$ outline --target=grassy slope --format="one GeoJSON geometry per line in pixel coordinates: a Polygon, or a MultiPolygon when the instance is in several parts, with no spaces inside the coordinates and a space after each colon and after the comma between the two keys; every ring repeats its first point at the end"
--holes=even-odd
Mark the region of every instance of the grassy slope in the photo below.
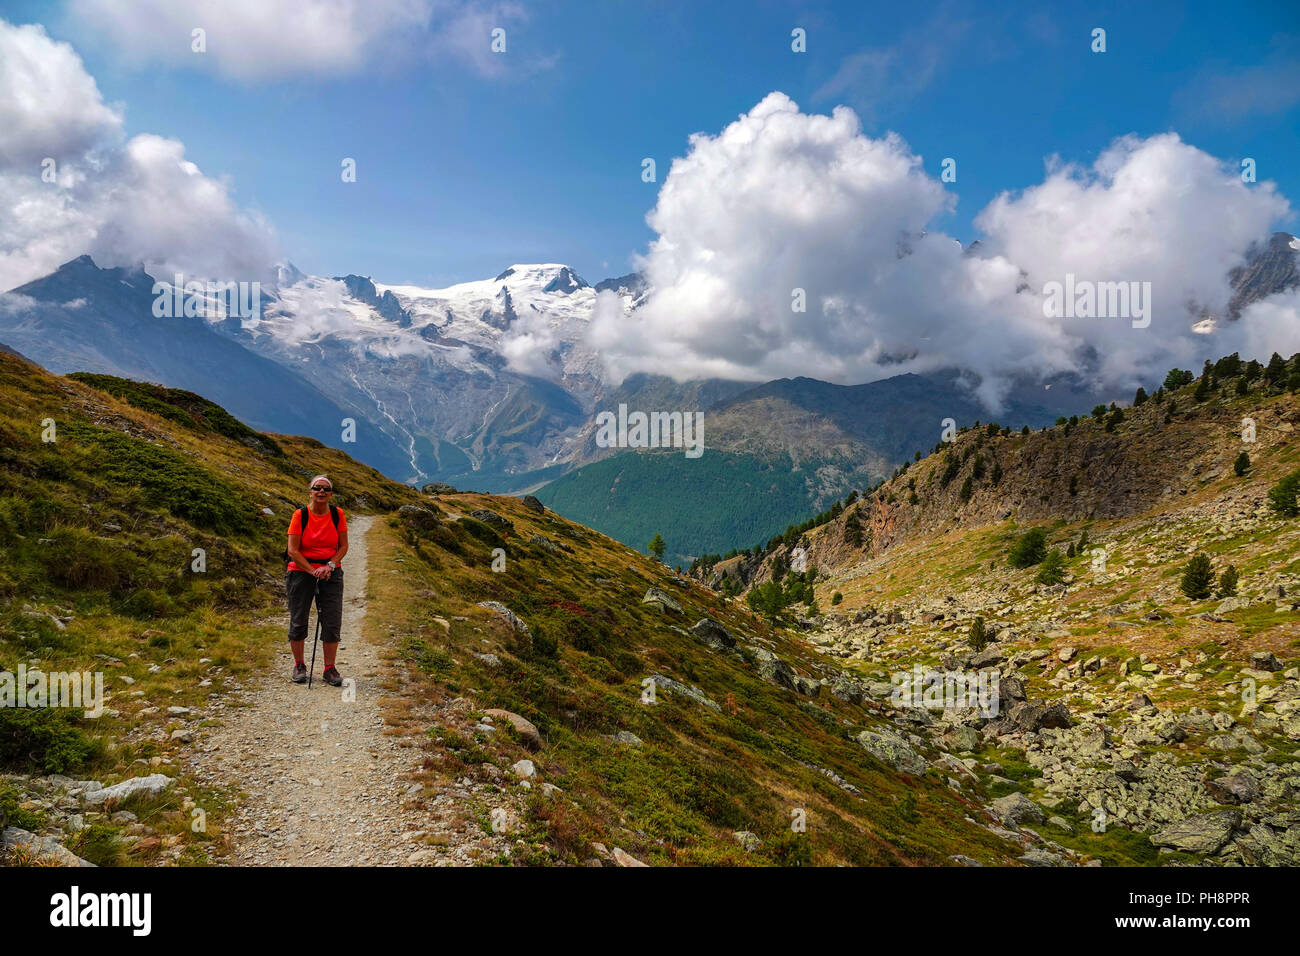
{"type": "MultiPolygon", "coordinates": [[[[820,676],[827,667],[806,645],[767,628],[744,610],[600,534],[550,513],[536,515],[514,499],[462,494],[427,501],[444,516],[438,527],[421,533],[394,517],[383,533],[399,537],[391,548],[377,546],[376,587],[368,611],[376,626],[394,635],[406,663],[424,677],[404,690],[407,700],[469,697],[474,713],[498,706],[521,714],[538,726],[547,744],[533,756],[511,741],[465,728],[428,727],[428,783],[481,772],[483,762],[504,766],[530,755],[544,780],[564,793],[552,801],[537,793],[529,802],[527,863],[579,863],[592,856],[592,842],[621,847],[648,862],[690,864],[816,863],[881,864],[943,863],[956,852],[990,862],[1008,859],[1009,847],[965,818],[979,815],[965,796],[948,788],[936,772],[919,779],[898,774],[873,760],[851,738],[880,722],[869,712],[825,695],[813,702],[761,680],[748,660],[711,651],[685,630],[705,614],[725,623],[743,642],[763,643],[806,674],[820,676]],[[717,712],[678,694],[660,693],[656,705],[641,704],[642,680],[655,672],[698,687],[722,707],[717,712]],[[495,614],[477,604],[498,600],[525,618],[533,639],[516,638],[495,614]],[[683,604],[685,614],[664,616],[640,600],[649,586],[661,587],[683,604]],[[465,515],[486,506],[515,525],[502,536],[465,515]],[[751,830],[764,842],[757,854],[745,853],[731,834],[751,830]],[[554,555],[530,540],[537,533],[572,550],[554,555]],[[807,834],[790,831],[794,809],[807,810],[807,834]],[[508,554],[505,572],[491,571],[492,550],[500,546],[508,554]],[[816,768],[830,769],[861,792],[844,791],[816,768]],[[640,748],[608,739],[625,730],[645,741],[640,748]],[[725,704],[733,694],[735,715],[725,704]]],[[[392,719],[400,721],[407,705],[390,699],[392,719]]]]}
{"type": "MultiPolygon", "coordinates": [[[[70,718],[63,711],[0,711],[1,769],[90,775],[107,782],[155,769],[176,774],[167,707],[194,705],[254,670],[283,637],[280,556],[291,510],[304,502],[306,481],[319,471],[332,474],[344,508],[370,510],[395,506],[418,495],[312,439],[258,435],[195,395],[117,380],[97,379],[122,397],[46,372],[11,355],[0,355],[0,669],[101,670],[110,713],[95,721],[70,718]],[[206,573],[189,570],[194,547],[207,551],[206,573]],[[55,421],[57,441],[41,441],[44,419],[55,421]]],[[[192,834],[179,805],[188,786],[183,782],[168,798],[135,808],[143,821],[170,835],[192,863],[205,859],[198,844],[220,833],[220,812],[212,814],[207,835],[192,834]]],[[[105,862],[148,861],[151,857],[124,857],[111,838],[120,829],[90,818],[95,825],[69,847],[105,862]]],[[[41,823],[38,809],[22,819],[35,827],[41,823]]],[[[210,794],[203,806],[219,806],[220,797],[210,794]]]]}
{"type": "MultiPolygon", "coordinates": [[[[536,516],[515,499],[461,495],[439,503],[448,513],[488,506],[516,525],[504,538],[468,517],[413,535],[395,517],[377,525],[373,627],[393,635],[392,653],[413,665],[421,682],[389,701],[393,721],[411,718],[413,695],[462,696],[522,713],[539,725],[548,742],[535,758],[545,780],[563,789],[563,800],[530,799],[526,862],[580,862],[599,839],[657,863],[936,863],[958,852],[993,863],[1017,852],[966,819],[975,806],[934,775],[918,779],[896,774],[865,754],[851,735],[878,722],[870,713],[825,696],[814,703],[762,681],[746,660],[712,653],[683,630],[704,613],[723,621],[745,640],[766,644],[805,673],[820,674],[822,665],[805,649],[615,542],[548,513],[536,516]],[[643,677],[656,671],[698,686],[722,705],[732,693],[737,712],[715,711],[663,690],[653,708],[639,703],[643,677]],[[536,641],[520,642],[478,600],[508,603],[532,624],[536,641]],[[683,617],[666,619],[639,602],[651,583],[672,592],[687,609],[683,617]],[[757,854],[745,854],[730,833],[749,828],[764,841],[757,854]],[[573,550],[553,555],[527,540],[535,531],[573,550]],[[491,572],[491,548],[500,544],[509,554],[506,574],[491,572]],[[606,738],[622,729],[646,742],[638,749],[606,738]],[[814,767],[831,769],[861,792],[847,793],[814,767]],[[794,809],[807,812],[807,834],[789,829],[794,809]],[[495,667],[472,654],[489,652],[500,659],[495,667]]],[[[168,706],[196,704],[253,673],[282,636],[278,565],[284,527],[308,477],[320,470],[334,475],[344,507],[384,510],[421,497],[311,440],[245,433],[193,396],[105,381],[120,397],[0,356],[0,598],[0,667],[37,666],[54,670],[99,669],[106,673],[111,712],[95,722],[48,711],[61,745],[9,753],[7,769],[92,776],[107,783],[153,770],[178,773],[168,706]],[[208,549],[207,574],[186,572],[193,547],[208,549]],[[39,440],[45,418],[57,424],[57,443],[39,440]]],[[[184,776],[164,798],[129,805],[162,841],[128,853],[114,839],[128,828],[97,817],[68,847],[102,863],[204,862],[220,838],[225,794],[201,793],[184,776]],[[209,809],[207,833],[189,832],[188,798],[209,809]]],[[[477,772],[483,759],[507,765],[525,753],[517,744],[429,726],[429,778],[477,772]]],[[[42,829],[39,803],[19,809],[11,786],[0,787],[14,823],[42,829]]]]}

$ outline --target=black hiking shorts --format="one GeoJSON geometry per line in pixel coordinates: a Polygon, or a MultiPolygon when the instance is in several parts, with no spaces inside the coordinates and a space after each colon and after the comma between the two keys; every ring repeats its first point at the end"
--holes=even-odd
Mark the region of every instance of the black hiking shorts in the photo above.
{"type": "Polygon", "coordinates": [[[321,624],[321,642],[326,643],[336,643],[340,641],[342,617],[344,577],[342,568],[337,568],[328,581],[320,581],[319,597],[316,593],[317,579],[311,574],[301,571],[286,571],[286,587],[290,621],[288,635],[289,641],[301,641],[308,637],[311,606],[315,597],[318,617],[321,624]]]}

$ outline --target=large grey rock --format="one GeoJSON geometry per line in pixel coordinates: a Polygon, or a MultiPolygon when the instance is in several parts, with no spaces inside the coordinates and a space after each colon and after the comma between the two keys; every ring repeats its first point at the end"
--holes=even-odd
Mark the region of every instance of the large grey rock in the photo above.
{"type": "Polygon", "coordinates": [[[971,657],[969,666],[977,670],[989,667],[997,666],[1006,660],[1006,655],[1001,651],[993,647],[989,647],[971,657]]]}
{"type": "Polygon", "coordinates": [[[528,749],[536,750],[541,747],[542,741],[537,727],[525,718],[518,714],[504,709],[490,709],[483,712],[496,720],[501,720],[510,724],[528,749]]]}
{"type": "Polygon", "coordinates": [[[841,674],[832,683],[830,689],[831,695],[844,702],[860,706],[867,694],[867,689],[861,684],[841,674]]]}
{"type": "Polygon", "coordinates": [[[1241,821],[1241,812],[1237,810],[1225,810],[1200,814],[1166,825],[1149,835],[1153,845],[1200,854],[1214,854],[1224,847],[1241,821]]]}
{"type": "Polygon", "coordinates": [[[526,622],[503,604],[495,601],[480,602],[479,606],[489,609],[495,612],[505,620],[516,634],[532,637],[526,622]]]}
{"type": "Polygon", "coordinates": [[[174,778],[161,774],[152,774],[147,776],[134,778],[97,790],[82,793],[80,799],[85,806],[99,806],[111,800],[120,801],[132,796],[141,795],[150,797],[157,796],[167,790],[174,782],[174,778]]]}
{"type": "Polygon", "coordinates": [[[522,502],[524,506],[537,513],[545,513],[546,509],[542,502],[534,496],[530,494],[523,497],[522,502]]]}
{"type": "Polygon", "coordinates": [[[660,589],[652,587],[648,589],[642,600],[642,604],[651,604],[657,606],[661,613],[673,613],[678,614],[682,613],[682,607],[675,599],[660,589]]]}
{"type": "Polygon", "coordinates": [[[892,683],[885,681],[867,681],[865,685],[865,689],[868,696],[874,699],[881,700],[886,700],[891,698],[895,688],[892,683]]]}
{"type": "Polygon", "coordinates": [[[1251,665],[1253,669],[1274,672],[1282,670],[1283,665],[1271,651],[1258,651],[1251,654],[1251,665]]]}
{"type": "Polygon", "coordinates": [[[502,530],[508,530],[513,531],[514,527],[512,522],[500,515],[488,509],[479,509],[474,511],[470,512],[470,517],[481,522],[502,530]]]}
{"type": "Polygon", "coordinates": [[[6,827],[0,834],[0,845],[7,855],[15,851],[21,850],[35,862],[50,865],[74,867],[91,867],[95,865],[77,856],[51,837],[39,836],[17,827],[6,827]]]}
{"type": "Polygon", "coordinates": [[[811,678],[798,675],[795,675],[793,679],[795,690],[802,695],[812,698],[820,696],[821,686],[820,682],[811,678]]]}
{"type": "Polygon", "coordinates": [[[1013,706],[1007,716],[1007,720],[1017,731],[1034,732],[1047,728],[1068,728],[1071,724],[1070,713],[1063,703],[1047,704],[1040,702],[1022,701],[1013,706]]]}
{"type": "Polygon", "coordinates": [[[979,749],[981,740],[979,732],[972,726],[956,726],[943,735],[943,739],[946,745],[959,752],[970,752],[979,749]]]}
{"type": "Polygon", "coordinates": [[[1000,708],[1006,708],[1018,702],[1026,700],[1026,694],[1023,683],[1019,678],[1011,677],[1001,677],[998,682],[998,696],[1000,708]]]}
{"type": "Polygon", "coordinates": [[[656,691],[675,692],[679,693],[714,711],[721,711],[720,706],[697,687],[679,682],[658,672],[651,675],[655,685],[656,691]]]}
{"type": "Polygon", "coordinates": [[[857,742],[874,757],[896,770],[915,775],[923,775],[928,765],[924,758],[913,749],[909,743],[900,736],[887,730],[878,732],[864,731],[857,736],[857,742]]]}
{"type": "Polygon", "coordinates": [[[1005,823],[1017,825],[1025,822],[1034,823],[1043,823],[1046,819],[1046,815],[1042,808],[1037,805],[1022,793],[1016,792],[993,800],[991,805],[996,815],[1005,823]]]}
{"type": "Polygon", "coordinates": [[[758,673],[766,680],[791,690],[797,690],[794,672],[789,665],[766,649],[754,646],[753,650],[757,663],[758,673]]]}
{"type": "Polygon", "coordinates": [[[735,647],[737,642],[735,638],[723,625],[706,617],[698,621],[691,629],[693,634],[703,642],[715,649],[721,649],[735,647]]]}
{"type": "Polygon", "coordinates": [[[1222,804],[1240,804],[1252,802],[1261,795],[1260,786],[1253,776],[1243,770],[1223,777],[1206,781],[1205,786],[1206,790],[1215,801],[1222,804]]]}
{"type": "Polygon", "coordinates": [[[558,556],[562,554],[564,549],[562,545],[540,534],[533,534],[529,540],[530,544],[534,545],[540,548],[544,551],[552,555],[558,556]]]}

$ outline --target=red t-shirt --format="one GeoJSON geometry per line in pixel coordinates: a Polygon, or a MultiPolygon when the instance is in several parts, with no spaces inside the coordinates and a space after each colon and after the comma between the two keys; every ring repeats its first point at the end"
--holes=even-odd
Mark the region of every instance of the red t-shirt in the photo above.
{"type": "MultiPolygon", "coordinates": [[[[324,562],[332,558],[339,547],[340,537],[347,527],[345,515],[342,508],[337,508],[339,521],[337,532],[329,512],[317,516],[308,509],[308,528],[304,531],[301,527],[301,519],[302,509],[295,509],[288,531],[289,535],[300,534],[301,538],[300,551],[309,561],[316,560],[324,562]]],[[[291,560],[288,565],[288,570],[312,570],[300,568],[291,560]]]]}

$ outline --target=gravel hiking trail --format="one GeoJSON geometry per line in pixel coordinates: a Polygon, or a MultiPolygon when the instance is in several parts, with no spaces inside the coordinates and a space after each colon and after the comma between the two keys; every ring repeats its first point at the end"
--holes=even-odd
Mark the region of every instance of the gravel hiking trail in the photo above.
{"type": "MultiPolygon", "coordinates": [[[[251,680],[228,701],[214,701],[209,715],[218,722],[190,754],[188,770],[203,784],[231,788],[240,795],[225,825],[233,848],[225,862],[236,865],[453,865],[473,863],[464,853],[469,835],[453,823],[455,804],[465,796],[454,787],[428,801],[408,776],[420,758],[420,750],[387,733],[380,705],[385,667],[380,647],[361,635],[367,608],[367,538],[375,519],[358,515],[349,521],[350,547],[345,562],[345,595],[338,667],[346,682],[343,688],[330,687],[320,679],[323,658],[318,649],[313,688],[289,682],[293,660],[286,641],[267,672],[251,680]]],[[[315,609],[310,630],[315,633],[315,609]]]]}

